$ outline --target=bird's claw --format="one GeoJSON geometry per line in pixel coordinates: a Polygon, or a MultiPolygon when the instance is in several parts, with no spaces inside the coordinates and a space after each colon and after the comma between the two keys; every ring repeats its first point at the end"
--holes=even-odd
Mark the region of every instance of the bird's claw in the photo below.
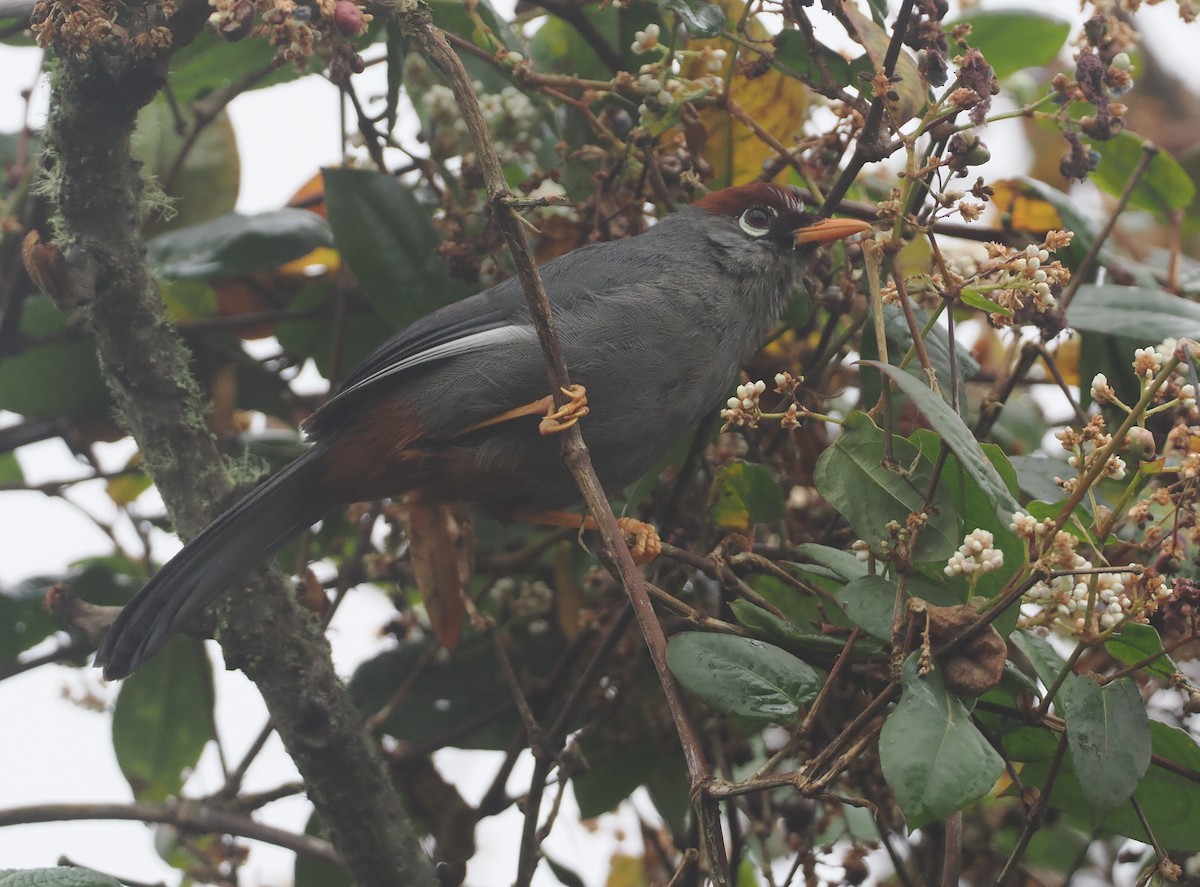
{"type": "Polygon", "coordinates": [[[642,565],[650,563],[658,557],[662,550],[662,543],[655,527],[648,523],[629,517],[617,518],[617,525],[625,535],[632,556],[635,564],[642,565]]]}
{"type": "Polygon", "coordinates": [[[566,403],[556,409],[552,405],[550,410],[541,421],[539,425],[539,431],[543,436],[562,432],[570,428],[590,412],[587,402],[586,390],[583,385],[574,384],[559,390],[569,399],[566,403]]]}

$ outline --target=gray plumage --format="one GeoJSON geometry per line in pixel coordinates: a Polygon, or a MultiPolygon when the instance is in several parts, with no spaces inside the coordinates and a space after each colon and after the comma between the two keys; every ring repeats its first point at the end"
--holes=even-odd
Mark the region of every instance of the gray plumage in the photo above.
{"type": "MultiPolygon", "coordinates": [[[[306,425],[314,446],[302,458],[267,481],[216,520],[161,569],[120,613],[95,658],[109,678],[124,677],[151,656],[177,629],[246,572],[329,511],[359,498],[416,494],[427,501],[467,499],[503,516],[518,510],[558,509],[579,499],[575,484],[561,461],[561,440],[539,435],[535,416],[508,420],[469,432],[463,430],[544,397],[550,390],[541,352],[518,281],[514,279],[437,311],[395,335],[364,362],[306,425]]],[[[586,387],[591,412],[581,424],[599,478],[613,492],[650,470],[682,435],[718,408],[740,368],[780,316],[800,268],[797,232],[813,232],[812,242],[825,243],[864,228],[856,223],[824,229],[803,208],[792,189],[758,182],[717,192],[665,219],[638,237],[578,249],[541,268],[571,380],[586,387]]]]}

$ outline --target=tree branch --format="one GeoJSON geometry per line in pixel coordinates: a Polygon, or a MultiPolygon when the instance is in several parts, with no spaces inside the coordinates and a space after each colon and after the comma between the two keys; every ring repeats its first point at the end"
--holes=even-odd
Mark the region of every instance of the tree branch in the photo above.
{"type": "Polygon", "coordinates": [[[82,820],[121,820],[168,824],[190,832],[228,834],[275,845],[335,865],[344,865],[343,861],[329,842],[307,835],[298,834],[258,822],[246,815],[194,801],[171,803],[55,803],[0,809],[0,827],[37,823],[82,820]]]}
{"type": "MultiPolygon", "coordinates": [[[[687,762],[693,797],[700,822],[705,861],[716,887],[725,887],[730,881],[717,803],[705,793],[710,776],[699,736],[687,715],[682,692],[667,664],[665,635],[655,613],[645,585],[594,470],[577,424],[564,433],[564,461],[578,484],[587,507],[595,519],[610,559],[609,568],[616,574],[628,594],[662,686],[687,762]]],[[[500,162],[481,112],[470,77],[440,31],[434,27],[427,8],[393,1],[390,5],[404,31],[414,38],[424,56],[447,78],[477,150],[479,165],[489,191],[489,201],[513,258],[542,347],[556,404],[566,401],[561,391],[570,384],[545,290],[519,218],[514,209],[500,162]]]]}
{"type": "MultiPolygon", "coordinates": [[[[57,212],[57,243],[63,254],[72,296],[89,303],[88,323],[119,412],[136,441],[183,538],[195,536],[230,497],[234,487],[204,420],[205,410],[189,368],[189,355],[165,320],[161,299],[145,260],[145,245],[138,231],[143,211],[141,177],[131,154],[130,139],[138,109],[151,100],[164,83],[167,58],[136,59],[94,51],[83,61],[63,52],[54,90],[48,136],[55,165],[49,182],[57,212]]],[[[223,607],[222,641],[228,661],[241,667],[258,686],[283,741],[304,778],[317,811],[356,882],[366,887],[435,883],[433,869],[391,785],[373,740],[363,731],[361,717],[334,671],[327,645],[278,573],[270,572],[227,600],[223,607]]],[[[181,31],[176,31],[176,49],[185,41],[181,31]]]]}

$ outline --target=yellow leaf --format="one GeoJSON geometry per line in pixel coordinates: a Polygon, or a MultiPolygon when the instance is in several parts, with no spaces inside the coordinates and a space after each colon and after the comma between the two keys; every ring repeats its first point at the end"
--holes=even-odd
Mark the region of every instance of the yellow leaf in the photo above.
{"type": "MultiPolygon", "coordinates": [[[[749,77],[740,70],[735,72],[728,86],[728,95],[764,130],[785,146],[791,147],[802,130],[809,102],[808,88],[802,83],[773,69],[759,76],[749,77]]],[[[726,109],[706,106],[700,110],[699,117],[707,133],[705,156],[714,170],[714,187],[745,183],[760,178],[765,161],[775,157],[777,152],[752,129],[734,118],[726,109]]],[[[687,49],[697,50],[707,46],[726,50],[727,60],[720,75],[725,76],[739,51],[755,62],[760,58],[750,50],[741,49],[727,39],[690,40],[687,49]]],[[[768,32],[754,17],[746,22],[746,30],[752,40],[761,41],[768,52],[772,50],[768,32]]],[[[718,0],[729,22],[739,21],[746,5],[740,0],[718,0]]],[[[683,77],[697,77],[704,73],[694,65],[684,67],[683,77]]]]}
{"type": "Polygon", "coordinates": [[[646,876],[644,862],[641,858],[629,856],[621,853],[615,853],[610,862],[610,873],[606,883],[606,887],[648,887],[648,880],[646,876]]]}
{"type": "Polygon", "coordinates": [[[1080,378],[1081,338],[1076,335],[1064,341],[1059,342],[1054,351],[1055,362],[1067,385],[1080,385],[1080,378]]]}
{"type": "Polygon", "coordinates": [[[279,266],[274,273],[287,277],[292,277],[306,280],[318,277],[331,277],[340,267],[340,255],[335,249],[328,247],[319,247],[311,252],[301,257],[279,266]]]}
{"type": "Polygon", "coordinates": [[[1011,226],[1016,229],[1032,232],[1043,232],[1064,227],[1057,210],[1048,202],[1040,198],[1025,188],[1019,180],[1007,179],[993,182],[993,203],[1003,213],[1011,217],[1011,226]]]}
{"type": "Polygon", "coordinates": [[[136,453],[127,463],[123,472],[111,478],[106,485],[106,491],[112,501],[119,507],[127,506],[133,502],[153,484],[150,476],[142,467],[142,459],[140,453],[136,453]]]}
{"type": "MultiPolygon", "coordinates": [[[[893,75],[896,79],[891,85],[887,106],[896,125],[903,124],[921,112],[927,102],[926,91],[915,60],[902,48],[895,64],[893,75]]],[[[882,70],[891,38],[870,16],[862,13],[855,2],[843,2],[843,10],[856,32],[856,36],[877,71],[882,70]]]]}

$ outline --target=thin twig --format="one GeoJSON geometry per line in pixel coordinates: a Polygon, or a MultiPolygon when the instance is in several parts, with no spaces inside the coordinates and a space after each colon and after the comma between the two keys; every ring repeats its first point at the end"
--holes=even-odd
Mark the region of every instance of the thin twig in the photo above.
{"type": "Polygon", "coordinates": [[[0,809],[0,827],[35,823],[86,820],[120,820],[168,824],[187,831],[227,834],[272,844],[338,866],[342,865],[340,857],[327,841],[260,823],[241,813],[191,800],[178,802],[154,803],[147,802],[115,803],[44,804],[0,809]]]}
{"type": "MultiPolygon", "coordinates": [[[[564,460],[579,485],[585,501],[597,524],[617,575],[630,598],[678,732],[702,826],[703,844],[709,871],[718,887],[730,884],[720,824],[715,804],[703,797],[703,788],[710,776],[700,739],[686,712],[682,692],[668,666],[666,656],[666,638],[654,612],[647,590],[591,463],[578,424],[564,432],[564,460]]],[[[480,110],[472,81],[440,30],[434,27],[427,10],[418,8],[399,11],[402,27],[415,39],[423,55],[447,78],[476,148],[479,168],[486,183],[495,220],[507,242],[546,361],[552,394],[557,405],[565,404],[569,376],[555,330],[547,294],[519,217],[505,201],[511,196],[489,130],[480,110]]]]}

